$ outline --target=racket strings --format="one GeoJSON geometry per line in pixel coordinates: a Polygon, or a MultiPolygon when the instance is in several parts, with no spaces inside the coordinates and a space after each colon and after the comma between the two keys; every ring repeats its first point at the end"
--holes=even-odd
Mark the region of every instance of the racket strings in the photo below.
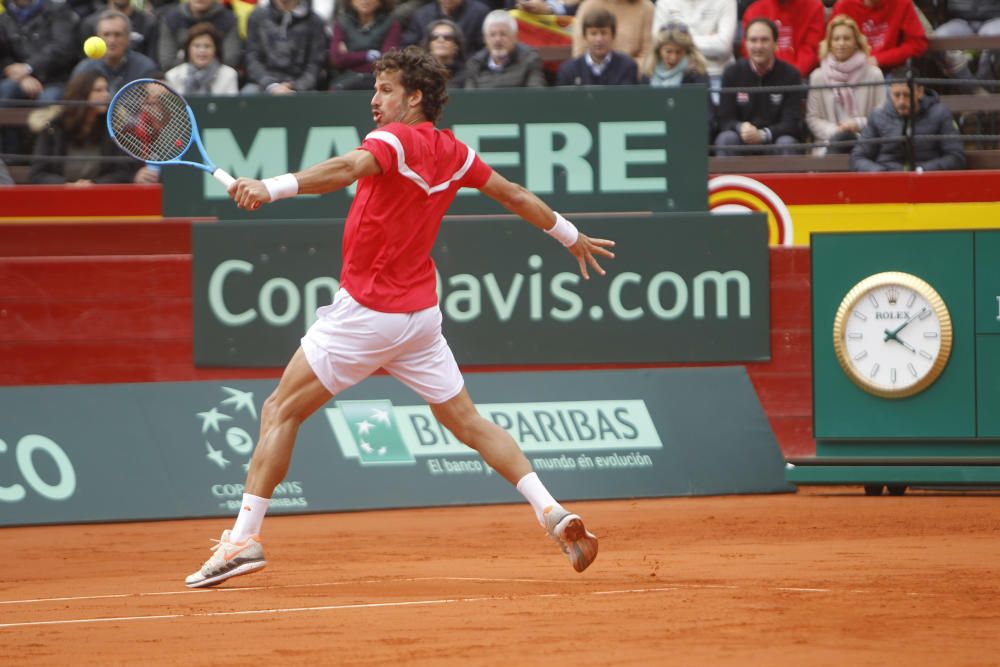
{"type": "Polygon", "coordinates": [[[161,162],[176,159],[185,153],[192,139],[193,129],[186,105],[183,99],[167,87],[157,82],[144,82],[140,84],[127,86],[120,94],[110,111],[111,117],[110,127],[115,140],[126,152],[143,161],[161,162]]]}

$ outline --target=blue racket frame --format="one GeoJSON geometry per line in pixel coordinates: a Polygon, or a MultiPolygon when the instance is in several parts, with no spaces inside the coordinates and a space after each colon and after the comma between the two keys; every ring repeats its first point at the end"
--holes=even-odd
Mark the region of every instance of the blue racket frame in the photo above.
{"type": "Polygon", "coordinates": [[[143,160],[146,164],[159,165],[183,165],[197,168],[209,173],[227,189],[236,180],[225,171],[217,167],[208,155],[200,137],[200,130],[193,111],[184,96],[179,93],[161,80],[149,78],[142,78],[131,81],[120,88],[113,97],[109,104],[106,116],[106,123],[109,134],[117,146],[127,154],[132,155],[117,139],[111,123],[112,113],[119,98],[125,91],[132,87],[152,83],[162,86],[177,96],[183,103],[192,128],[191,137],[178,158],[167,160],[143,160]],[[190,150],[192,143],[196,146],[204,162],[200,163],[181,159],[190,150]]]}

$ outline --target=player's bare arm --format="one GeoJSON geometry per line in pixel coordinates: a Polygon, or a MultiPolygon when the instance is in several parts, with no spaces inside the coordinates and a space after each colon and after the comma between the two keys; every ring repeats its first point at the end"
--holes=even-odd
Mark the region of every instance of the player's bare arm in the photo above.
{"type": "Polygon", "coordinates": [[[271,179],[261,180],[245,178],[240,178],[230,187],[229,192],[237,206],[249,210],[253,210],[266,203],[297,194],[323,194],[346,188],[359,179],[381,173],[381,169],[373,155],[365,150],[356,149],[342,156],[336,156],[294,174],[287,174],[271,179]]]}
{"type": "MultiPolygon", "coordinates": [[[[480,191],[495,200],[507,209],[543,231],[551,233],[558,223],[560,217],[542,200],[521,185],[512,182],[494,171],[480,191]]],[[[599,255],[612,259],[616,256],[610,249],[616,244],[613,240],[592,238],[580,231],[575,241],[566,248],[578,261],[580,272],[584,279],[589,279],[588,264],[601,276],[607,274],[594,255],[599,255]]]]}

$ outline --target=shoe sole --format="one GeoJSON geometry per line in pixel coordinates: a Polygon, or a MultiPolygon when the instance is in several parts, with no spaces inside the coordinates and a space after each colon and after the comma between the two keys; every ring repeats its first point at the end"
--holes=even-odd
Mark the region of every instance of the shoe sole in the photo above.
{"type": "Polygon", "coordinates": [[[233,569],[212,577],[193,583],[185,583],[188,588],[201,588],[214,586],[226,580],[237,576],[249,574],[264,568],[267,562],[262,560],[242,564],[233,569]]]}
{"type": "Polygon", "coordinates": [[[581,518],[572,517],[568,522],[562,532],[563,540],[570,550],[570,560],[575,571],[582,572],[596,559],[598,551],[598,542],[597,537],[587,531],[581,518]]]}

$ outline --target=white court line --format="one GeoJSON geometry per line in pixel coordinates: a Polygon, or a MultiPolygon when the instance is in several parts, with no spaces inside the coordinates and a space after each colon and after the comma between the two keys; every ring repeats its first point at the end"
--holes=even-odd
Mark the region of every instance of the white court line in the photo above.
{"type": "Polygon", "coordinates": [[[0,600],[0,605],[26,604],[33,603],[127,598],[138,597],[235,592],[340,586],[355,584],[400,583],[431,581],[475,581],[495,583],[573,583],[560,580],[512,578],[443,577],[417,577],[415,578],[391,578],[310,583],[261,586],[250,586],[219,588],[187,589],[172,591],[107,594],[84,596],[72,596],[26,599],[0,600]]]}
{"type": "Polygon", "coordinates": [[[809,588],[787,587],[778,587],[773,590],[788,592],[809,592],[826,593],[833,592],[832,589],[820,588],[809,588]]]}
{"type": "MultiPolygon", "coordinates": [[[[375,603],[363,603],[302,607],[210,612],[201,612],[186,614],[130,616],[109,618],[90,618],[24,622],[0,624],[0,629],[22,627],[133,621],[156,620],[195,617],[215,617],[329,611],[352,609],[361,609],[440,605],[460,602],[505,601],[545,597],[568,597],[564,594],[550,594],[544,594],[521,596],[454,598],[375,603]]],[[[610,594],[659,592],[674,589],[633,589],[628,591],[603,591],[590,593],[593,595],[610,594]]]]}

